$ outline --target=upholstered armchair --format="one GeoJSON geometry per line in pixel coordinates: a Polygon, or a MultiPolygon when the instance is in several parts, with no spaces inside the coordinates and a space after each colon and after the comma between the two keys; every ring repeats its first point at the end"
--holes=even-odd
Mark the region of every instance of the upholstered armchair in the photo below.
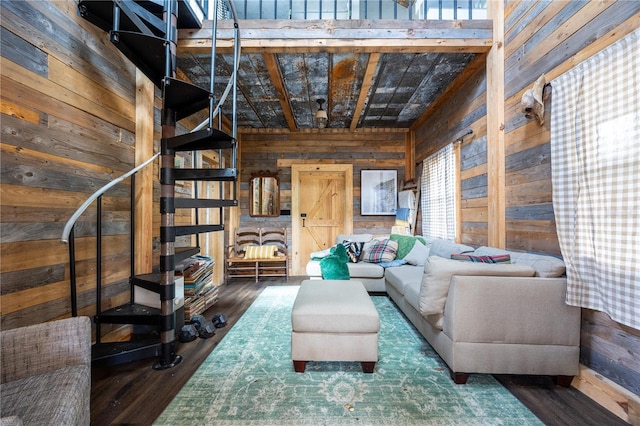
{"type": "Polygon", "coordinates": [[[89,317],[75,317],[3,331],[0,334],[0,367],[1,375],[0,388],[1,414],[0,425],[90,425],[91,357],[91,323],[89,317]]]}

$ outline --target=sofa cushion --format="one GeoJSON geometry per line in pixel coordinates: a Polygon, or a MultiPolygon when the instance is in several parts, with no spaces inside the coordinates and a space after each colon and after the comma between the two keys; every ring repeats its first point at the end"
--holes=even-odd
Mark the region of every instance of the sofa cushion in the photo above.
{"type": "MultiPolygon", "coordinates": [[[[362,278],[381,279],[384,275],[384,268],[377,264],[365,262],[351,263],[346,263],[351,279],[362,278]]],[[[320,265],[320,260],[310,260],[306,266],[306,274],[310,277],[322,277],[322,273],[320,265]]]]}
{"type": "Polygon", "coordinates": [[[365,243],[369,242],[373,239],[373,235],[371,234],[339,234],[336,239],[336,243],[342,242],[344,241],[361,242],[365,243]]]}
{"type": "Polygon", "coordinates": [[[423,267],[408,265],[404,265],[399,267],[389,268],[385,270],[385,280],[400,293],[404,295],[406,285],[411,282],[418,284],[418,289],[422,279],[424,269],[423,267]]]}
{"type": "Polygon", "coordinates": [[[404,259],[409,265],[424,266],[429,256],[430,248],[426,247],[422,242],[416,241],[411,251],[404,256],[404,259]]]}
{"type": "Polygon", "coordinates": [[[449,260],[452,254],[469,253],[474,251],[474,248],[466,245],[460,244],[455,243],[451,241],[442,239],[436,239],[431,243],[429,256],[437,256],[445,258],[449,260]]]}
{"type": "Polygon", "coordinates": [[[419,311],[420,292],[421,284],[421,280],[417,281],[409,281],[405,282],[404,289],[404,297],[407,303],[413,307],[417,311],[419,311]]]}
{"type": "Polygon", "coordinates": [[[419,305],[419,312],[423,315],[443,314],[446,300],[448,293],[450,283],[452,275],[483,276],[518,276],[529,277],[534,276],[535,270],[527,265],[519,264],[492,264],[465,262],[442,258],[437,256],[430,256],[424,268],[424,272],[420,290],[419,305]]]}
{"type": "Polygon", "coordinates": [[[356,263],[348,263],[347,265],[349,269],[352,278],[382,278],[385,272],[384,268],[377,264],[365,262],[360,262],[356,263]]]}
{"type": "Polygon", "coordinates": [[[86,365],[76,366],[66,367],[47,373],[36,375],[5,383],[0,386],[2,396],[0,410],[3,416],[18,416],[24,424],[54,425],[64,425],[83,424],[85,415],[88,410],[90,395],[90,366],[86,365]]]}
{"type": "Polygon", "coordinates": [[[404,259],[406,255],[410,252],[417,240],[424,245],[426,242],[424,238],[419,236],[404,235],[398,234],[391,234],[389,238],[394,241],[398,242],[398,248],[396,256],[397,259],[404,259]]]}
{"type": "Polygon", "coordinates": [[[554,278],[561,277],[565,274],[566,268],[564,263],[561,259],[548,255],[537,254],[522,252],[508,251],[491,247],[482,246],[474,251],[473,255],[494,255],[509,254],[511,258],[511,263],[516,264],[524,264],[533,268],[536,272],[535,276],[547,278],[554,278]]]}
{"type": "Polygon", "coordinates": [[[379,240],[371,244],[365,246],[362,260],[366,262],[374,263],[389,262],[395,259],[398,246],[398,242],[388,239],[382,239],[384,240],[379,240]]]}

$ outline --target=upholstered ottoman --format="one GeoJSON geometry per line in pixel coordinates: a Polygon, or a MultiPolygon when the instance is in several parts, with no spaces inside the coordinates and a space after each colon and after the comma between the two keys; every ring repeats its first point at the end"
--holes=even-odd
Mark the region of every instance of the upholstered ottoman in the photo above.
{"type": "Polygon", "coordinates": [[[302,282],[293,306],[292,317],[291,353],[295,371],[304,373],[307,361],[350,361],[361,362],[364,373],[373,373],[378,357],[378,333],[380,326],[378,313],[362,282],[349,280],[307,280],[302,282]]]}

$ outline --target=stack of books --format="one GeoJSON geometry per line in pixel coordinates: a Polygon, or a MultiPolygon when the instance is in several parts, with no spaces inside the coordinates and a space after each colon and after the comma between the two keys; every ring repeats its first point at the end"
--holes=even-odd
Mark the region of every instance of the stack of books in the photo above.
{"type": "Polygon", "coordinates": [[[177,265],[175,272],[176,276],[183,276],[184,280],[184,311],[185,321],[189,321],[195,315],[201,314],[216,303],[218,298],[218,288],[213,282],[213,270],[214,262],[209,256],[195,255],[177,265]]]}

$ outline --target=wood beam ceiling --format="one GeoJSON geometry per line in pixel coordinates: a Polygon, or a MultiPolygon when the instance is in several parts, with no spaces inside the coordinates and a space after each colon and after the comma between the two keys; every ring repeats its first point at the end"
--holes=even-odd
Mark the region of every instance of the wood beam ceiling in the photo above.
{"type": "MultiPolygon", "coordinates": [[[[446,21],[382,20],[318,20],[314,21],[286,20],[242,20],[240,24],[241,47],[242,53],[260,55],[272,85],[271,99],[276,96],[288,131],[295,132],[301,130],[298,116],[301,112],[300,106],[292,103],[292,96],[299,104],[302,98],[300,93],[290,93],[282,68],[281,55],[291,61],[292,54],[315,55],[329,53],[328,61],[335,60],[334,55],[346,54],[356,57],[361,54],[368,56],[365,68],[354,104],[350,106],[354,113],[343,125],[352,132],[356,131],[367,104],[372,101],[370,92],[374,86],[379,66],[386,54],[462,54],[481,53],[458,77],[426,112],[411,127],[412,131],[424,122],[437,105],[445,101],[453,87],[466,79],[486,62],[486,54],[493,46],[493,22],[489,20],[446,21]]],[[[180,30],[178,40],[178,55],[206,56],[211,53],[212,33],[211,21],[207,21],[202,29],[180,30]]],[[[218,21],[216,53],[227,54],[232,52],[234,30],[232,20],[218,21]]],[[[327,109],[333,111],[333,73],[329,72],[327,76],[327,109]]],[[[376,128],[388,127],[384,124],[369,124],[376,128]]],[[[447,68],[442,68],[441,73],[446,76],[447,68]]],[[[315,100],[315,96],[309,96],[309,103],[315,100]]],[[[333,65],[329,63],[329,69],[333,71],[333,65]]],[[[317,68],[308,68],[316,72],[317,68]]]]}

